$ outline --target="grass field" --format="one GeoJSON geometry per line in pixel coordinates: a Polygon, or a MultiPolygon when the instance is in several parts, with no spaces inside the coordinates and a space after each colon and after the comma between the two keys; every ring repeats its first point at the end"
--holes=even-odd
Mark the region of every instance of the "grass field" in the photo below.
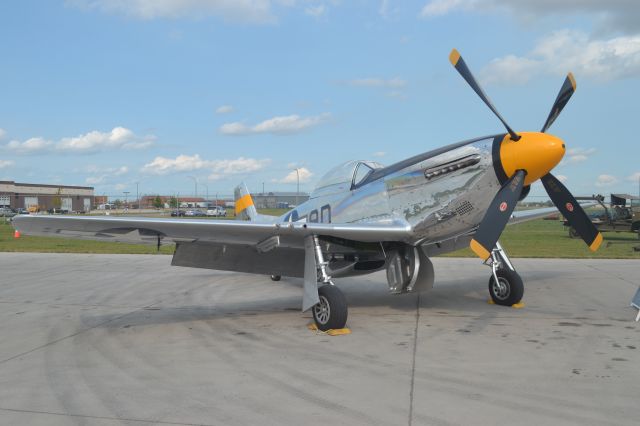
{"type": "MultiPolygon", "coordinates": [[[[640,246],[637,234],[629,233],[604,233],[604,241],[599,251],[592,253],[581,240],[569,238],[566,228],[558,221],[535,220],[517,225],[507,227],[500,240],[510,257],[571,258],[619,258],[640,259],[640,253],[633,250],[633,246],[640,246]]],[[[165,254],[173,253],[174,245],[162,246],[159,253],[155,246],[67,239],[23,236],[14,240],[14,230],[8,223],[0,222],[0,252],[47,252],[80,253],[165,254]]],[[[445,255],[449,257],[471,257],[475,256],[468,248],[445,255]]],[[[281,210],[260,211],[266,214],[281,214],[281,210]]]]}

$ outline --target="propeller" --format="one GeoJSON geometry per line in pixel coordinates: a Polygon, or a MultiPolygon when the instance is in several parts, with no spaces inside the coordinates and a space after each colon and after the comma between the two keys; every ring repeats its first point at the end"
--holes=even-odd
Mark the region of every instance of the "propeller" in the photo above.
{"type": "Polygon", "coordinates": [[[526,173],[524,170],[518,170],[502,187],[498,192],[492,201],[483,219],[470,244],[471,249],[483,259],[487,259],[490,255],[491,250],[496,244],[500,235],[506,226],[520,196],[523,188],[524,180],[526,173]]]}
{"type": "Polygon", "coordinates": [[[502,123],[510,135],[512,140],[516,141],[520,139],[520,137],[506,122],[497,110],[479,84],[469,69],[464,60],[456,49],[453,49],[448,57],[454,67],[483,101],[502,123]]]}
{"type": "Polygon", "coordinates": [[[555,100],[548,117],[541,131],[544,134],[547,130],[553,123],[566,105],[576,89],[576,82],[574,78],[572,73],[568,73],[568,74],[555,100]]]}
{"type": "Polygon", "coordinates": [[[470,244],[471,249],[480,257],[485,260],[489,257],[501,234],[506,226],[518,200],[527,196],[529,185],[538,179],[542,180],[543,185],[554,204],[593,252],[597,250],[602,242],[602,237],[582,208],[564,185],[549,172],[559,163],[565,151],[565,144],[559,139],[545,133],[561,113],[576,89],[576,83],[572,73],[568,74],[555,100],[544,126],[540,133],[523,132],[519,135],[509,126],[491,102],[473,75],[457,50],[453,48],[449,57],[450,61],[459,73],[501,122],[509,134],[509,138],[505,137],[502,141],[494,141],[498,144],[498,157],[494,156],[495,167],[501,168],[501,173],[506,179],[492,201],[470,244]]]}
{"type": "Polygon", "coordinates": [[[602,242],[603,236],[595,227],[590,219],[576,200],[564,185],[554,176],[550,172],[541,178],[541,180],[549,196],[554,204],[589,247],[592,251],[596,251],[602,242]]]}

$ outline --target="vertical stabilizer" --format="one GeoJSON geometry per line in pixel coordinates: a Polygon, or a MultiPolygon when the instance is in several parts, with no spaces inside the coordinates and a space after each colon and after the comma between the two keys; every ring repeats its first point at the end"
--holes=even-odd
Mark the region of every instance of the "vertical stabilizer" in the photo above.
{"type": "Polygon", "coordinates": [[[235,214],[237,220],[255,220],[258,218],[258,214],[251,196],[246,185],[242,183],[236,187],[234,192],[235,208],[235,214]]]}

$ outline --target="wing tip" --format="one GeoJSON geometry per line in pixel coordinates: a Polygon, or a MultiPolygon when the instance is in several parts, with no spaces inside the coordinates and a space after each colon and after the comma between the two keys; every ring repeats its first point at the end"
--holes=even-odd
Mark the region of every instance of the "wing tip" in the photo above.
{"type": "Polygon", "coordinates": [[[451,50],[449,57],[449,59],[451,63],[454,67],[456,66],[461,56],[459,52],[458,52],[455,48],[451,50]]]}
{"type": "Polygon", "coordinates": [[[490,253],[487,249],[474,239],[472,239],[470,243],[470,247],[473,252],[479,257],[484,260],[488,259],[490,257],[490,253]]]}
{"type": "Polygon", "coordinates": [[[593,252],[597,251],[603,241],[603,238],[602,233],[598,232],[597,236],[595,238],[591,244],[589,245],[589,249],[593,252]]]}

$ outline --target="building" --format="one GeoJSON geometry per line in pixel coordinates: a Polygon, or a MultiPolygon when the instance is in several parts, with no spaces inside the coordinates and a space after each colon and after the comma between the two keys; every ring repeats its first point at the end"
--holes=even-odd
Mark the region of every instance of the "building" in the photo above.
{"type": "Polygon", "coordinates": [[[63,210],[79,212],[89,212],[94,204],[94,187],[38,184],[22,183],[11,181],[0,181],[0,206],[8,206],[12,208],[23,208],[33,210],[44,211],[53,208],[58,208],[63,210]]]}
{"type": "Polygon", "coordinates": [[[257,193],[251,194],[256,208],[289,208],[301,204],[309,199],[309,194],[301,192],[299,193],[295,192],[279,192],[257,193]]]}

